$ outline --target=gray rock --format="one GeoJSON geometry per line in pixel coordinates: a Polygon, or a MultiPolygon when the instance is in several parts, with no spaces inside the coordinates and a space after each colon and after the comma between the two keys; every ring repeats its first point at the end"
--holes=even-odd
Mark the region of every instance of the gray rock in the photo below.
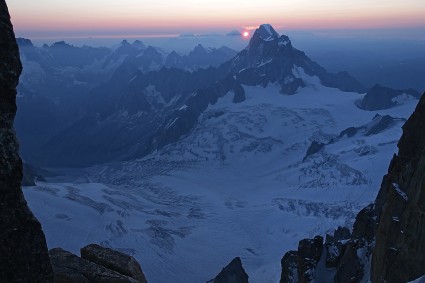
{"type": "Polygon", "coordinates": [[[4,0],[0,0],[0,7],[0,242],[0,279],[4,282],[53,282],[53,274],[48,255],[45,238],[40,224],[30,211],[21,190],[22,172],[22,162],[18,152],[19,148],[13,127],[14,119],[16,112],[16,88],[22,69],[17,45],[7,6],[4,0]]]}
{"type": "Polygon", "coordinates": [[[146,283],[147,281],[141,268],[139,264],[133,257],[123,253],[107,248],[101,246],[96,244],[92,244],[87,246],[86,246],[81,249],[81,256],[82,258],[117,272],[135,279],[142,283],[146,283]]]}
{"type": "Polygon", "coordinates": [[[54,272],[55,283],[77,283],[81,282],[102,283],[135,283],[139,281],[111,270],[105,267],[81,258],[69,252],[59,248],[54,248],[49,251],[50,256],[54,272]]]}

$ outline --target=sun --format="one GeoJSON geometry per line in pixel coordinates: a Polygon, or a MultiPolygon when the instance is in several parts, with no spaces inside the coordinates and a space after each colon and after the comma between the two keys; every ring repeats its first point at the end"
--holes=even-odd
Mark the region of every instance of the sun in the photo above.
{"type": "Polygon", "coordinates": [[[243,32],[243,37],[248,37],[249,36],[249,32],[248,31],[244,31],[246,32],[243,32]]]}

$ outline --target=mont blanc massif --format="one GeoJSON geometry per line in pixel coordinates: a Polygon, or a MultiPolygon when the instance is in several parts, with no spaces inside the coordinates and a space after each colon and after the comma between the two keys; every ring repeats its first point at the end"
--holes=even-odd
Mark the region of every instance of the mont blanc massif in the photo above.
{"type": "Polygon", "coordinates": [[[141,41],[124,41],[114,48],[82,46],[78,47],[62,42],[37,47],[29,39],[17,38],[23,69],[18,89],[15,125],[24,164],[24,194],[30,208],[42,225],[49,249],[57,247],[78,255],[80,248],[93,243],[131,255],[139,262],[148,282],[168,283],[215,282],[249,282],[262,282],[409,282],[425,274],[424,258],[410,252],[424,248],[424,239],[413,244],[410,236],[416,235],[405,212],[412,206],[420,208],[417,227],[425,226],[423,203],[410,204],[425,195],[410,189],[407,176],[415,176],[417,186],[422,186],[420,173],[414,174],[416,167],[424,168],[423,160],[413,165],[407,161],[425,140],[423,133],[417,135],[414,126],[424,121],[423,111],[409,119],[422,95],[414,89],[392,89],[378,84],[368,89],[347,72],[329,72],[292,44],[289,37],[277,33],[271,25],[263,24],[256,29],[246,47],[240,53],[228,47],[210,48],[199,45],[185,55],[146,45],[141,41]],[[235,272],[227,279],[223,279],[227,272],[235,272]]]}

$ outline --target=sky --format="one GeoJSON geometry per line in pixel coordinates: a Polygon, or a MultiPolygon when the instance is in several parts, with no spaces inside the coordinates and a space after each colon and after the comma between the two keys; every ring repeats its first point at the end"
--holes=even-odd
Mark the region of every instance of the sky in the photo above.
{"type": "Polygon", "coordinates": [[[278,30],[343,30],[392,29],[403,30],[412,29],[425,31],[425,0],[267,0],[105,0],[9,0],[8,4],[15,30],[18,36],[32,37],[53,36],[110,36],[126,34],[148,35],[155,36],[160,35],[169,36],[188,33],[224,33],[234,30],[243,31],[252,29],[263,23],[270,23],[278,30]]]}

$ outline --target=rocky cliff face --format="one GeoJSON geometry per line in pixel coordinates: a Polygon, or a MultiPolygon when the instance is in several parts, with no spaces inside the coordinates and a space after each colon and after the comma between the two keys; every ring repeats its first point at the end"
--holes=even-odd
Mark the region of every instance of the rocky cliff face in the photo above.
{"type": "Polygon", "coordinates": [[[372,263],[372,281],[377,282],[404,282],[413,280],[425,274],[425,256],[423,252],[425,248],[425,131],[423,127],[425,123],[425,98],[422,98],[415,111],[403,127],[403,135],[399,142],[399,154],[393,158],[387,175],[384,179],[375,204],[379,219],[376,236],[376,244],[373,252],[372,263]]]}
{"type": "MultiPolygon", "coordinates": [[[[425,274],[425,256],[423,252],[425,248],[425,131],[423,127],[425,123],[425,97],[421,98],[416,109],[403,127],[403,134],[398,144],[399,150],[398,154],[393,157],[389,167],[388,174],[384,176],[380,190],[374,204],[370,205],[359,212],[354,225],[352,235],[343,237],[337,236],[338,229],[333,237],[327,237],[326,248],[320,259],[315,261],[307,270],[302,271],[302,261],[306,258],[311,258],[306,251],[300,249],[286,253],[282,260],[282,273],[281,282],[312,282],[315,278],[321,282],[366,282],[370,280],[377,283],[384,282],[409,282],[425,274]],[[326,271],[321,270],[319,262],[326,262],[326,271]],[[309,275],[310,280],[305,280],[305,274],[309,275]]],[[[314,245],[307,250],[311,253],[316,250],[318,245],[314,245]]]]}
{"type": "Polygon", "coordinates": [[[16,88],[22,69],[17,46],[7,6],[4,0],[0,0],[0,7],[0,126],[0,238],[2,243],[0,247],[0,278],[6,282],[53,282],[53,275],[47,250],[46,241],[39,222],[35,218],[29,209],[21,191],[22,169],[22,162],[18,153],[18,145],[13,128],[13,123],[16,112],[16,88]]]}

